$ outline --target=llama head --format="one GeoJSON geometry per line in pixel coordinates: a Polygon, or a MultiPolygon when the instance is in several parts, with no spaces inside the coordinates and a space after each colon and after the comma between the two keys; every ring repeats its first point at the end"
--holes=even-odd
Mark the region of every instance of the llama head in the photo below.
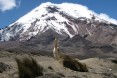
{"type": "Polygon", "coordinates": [[[55,35],[55,41],[59,40],[58,39],[57,35],[56,37],[55,35]]]}
{"type": "Polygon", "coordinates": [[[58,39],[56,35],[55,37],[54,43],[54,47],[56,47],[57,49],[58,45],[58,39]]]}

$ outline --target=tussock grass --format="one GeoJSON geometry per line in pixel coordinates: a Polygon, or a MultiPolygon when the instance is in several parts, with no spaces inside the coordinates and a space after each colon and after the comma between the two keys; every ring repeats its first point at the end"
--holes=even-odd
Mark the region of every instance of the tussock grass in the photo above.
{"type": "Polygon", "coordinates": [[[8,69],[10,69],[12,67],[8,65],[3,62],[0,62],[0,73],[2,73],[8,69]]]}
{"type": "Polygon", "coordinates": [[[111,60],[112,62],[117,64],[117,59],[113,59],[115,60],[111,60]]]}
{"type": "Polygon", "coordinates": [[[43,70],[42,66],[41,66],[37,63],[35,59],[26,57],[25,58],[19,59],[20,58],[15,58],[16,61],[18,66],[19,73],[17,74],[19,74],[19,78],[35,78],[39,76],[42,76],[43,74],[43,70]]]}
{"type": "Polygon", "coordinates": [[[87,68],[86,64],[80,62],[68,56],[63,56],[65,57],[63,61],[63,66],[75,71],[86,72],[88,72],[88,66],[87,68]]]}

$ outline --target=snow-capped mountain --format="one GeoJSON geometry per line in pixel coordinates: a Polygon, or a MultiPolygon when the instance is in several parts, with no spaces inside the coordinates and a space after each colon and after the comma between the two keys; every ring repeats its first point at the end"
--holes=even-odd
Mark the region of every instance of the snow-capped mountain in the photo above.
{"type": "Polygon", "coordinates": [[[96,13],[91,10],[90,10],[86,7],[79,4],[65,3],[59,4],[55,4],[48,2],[46,3],[44,3],[34,9],[30,12],[25,15],[12,24],[5,28],[0,30],[0,41],[18,40],[22,41],[23,40],[28,40],[35,36],[40,35],[48,30],[51,30],[63,36],[68,36],[71,38],[76,35],[78,34],[82,37],[92,42],[109,43],[115,43],[117,39],[116,33],[117,31],[117,25],[116,27],[117,22],[114,22],[110,20],[102,18],[99,14],[96,13]]]}

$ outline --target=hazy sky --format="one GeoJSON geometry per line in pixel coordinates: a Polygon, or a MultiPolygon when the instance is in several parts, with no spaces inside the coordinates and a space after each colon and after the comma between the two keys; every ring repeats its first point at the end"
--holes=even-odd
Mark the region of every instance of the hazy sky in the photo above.
{"type": "Polygon", "coordinates": [[[59,3],[67,2],[71,3],[75,3],[80,4],[86,6],[91,10],[92,10],[97,13],[104,13],[108,15],[108,16],[117,20],[117,0],[0,0],[0,28],[4,28],[4,27],[9,25],[10,24],[14,22],[21,17],[32,10],[33,9],[38,6],[42,3],[46,2],[59,3]]]}

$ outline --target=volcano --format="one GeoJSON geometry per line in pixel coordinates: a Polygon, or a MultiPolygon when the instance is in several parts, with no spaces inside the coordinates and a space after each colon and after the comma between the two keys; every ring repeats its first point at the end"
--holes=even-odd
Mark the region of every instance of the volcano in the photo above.
{"type": "Polygon", "coordinates": [[[30,50],[31,52],[34,51],[36,52],[41,50],[43,53],[42,49],[43,49],[45,53],[45,48],[49,51],[51,51],[52,47],[52,44],[55,36],[58,36],[60,41],[61,49],[65,50],[63,51],[68,51],[71,55],[73,52],[73,56],[75,54],[89,54],[89,56],[97,53],[97,51],[100,51],[100,53],[104,53],[105,51],[110,52],[115,52],[115,49],[112,48],[115,48],[111,45],[117,45],[117,23],[113,22],[110,20],[105,19],[100,16],[101,15],[94,12],[95,11],[90,10],[85,6],[78,4],[68,3],[56,4],[48,2],[40,5],[25,15],[20,18],[15,22],[4,28],[0,30],[0,40],[1,42],[0,47],[4,48],[4,47],[11,50],[14,50],[14,48],[18,47],[17,50],[19,50],[27,52],[30,50]],[[12,46],[9,45],[13,44],[12,45],[12,46]],[[20,49],[23,48],[23,50],[20,49]],[[17,43],[17,47],[16,45],[17,43]]]}

